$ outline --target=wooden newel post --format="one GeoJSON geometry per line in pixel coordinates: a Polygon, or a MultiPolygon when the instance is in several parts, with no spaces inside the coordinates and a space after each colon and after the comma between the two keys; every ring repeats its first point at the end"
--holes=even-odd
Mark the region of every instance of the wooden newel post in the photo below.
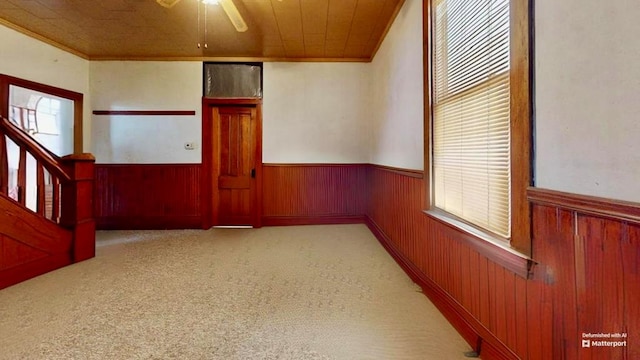
{"type": "Polygon", "coordinates": [[[93,193],[94,179],[95,159],[93,155],[84,153],[65,156],[62,159],[66,167],[70,172],[72,181],[62,183],[62,196],[61,225],[73,231],[72,260],[75,262],[86,260],[95,256],[95,222],[93,212],[93,193]]]}

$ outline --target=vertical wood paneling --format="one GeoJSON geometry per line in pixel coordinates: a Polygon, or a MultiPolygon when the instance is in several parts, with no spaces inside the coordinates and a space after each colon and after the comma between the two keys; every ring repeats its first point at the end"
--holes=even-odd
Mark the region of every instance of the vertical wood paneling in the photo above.
{"type": "MultiPolygon", "coordinates": [[[[553,324],[554,309],[552,297],[554,288],[543,284],[541,288],[541,292],[536,294],[535,292],[530,293],[534,296],[530,301],[535,301],[535,299],[540,299],[541,308],[537,318],[530,319],[530,321],[536,321],[540,322],[541,333],[539,335],[541,342],[540,355],[539,359],[553,359],[554,344],[554,340],[556,337],[562,335],[554,331],[553,324]]],[[[577,340],[575,346],[577,346],[577,340]]]]}
{"type": "MultiPolygon", "coordinates": [[[[598,326],[602,321],[602,314],[599,308],[599,302],[597,298],[602,294],[602,268],[599,267],[601,252],[598,248],[602,246],[602,226],[603,220],[599,218],[581,217],[576,226],[578,227],[578,237],[582,238],[582,270],[584,273],[581,277],[582,282],[580,290],[578,294],[578,301],[583,309],[582,313],[579,316],[579,328],[586,332],[599,332],[603,330],[596,330],[598,326]]],[[[601,358],[602,354],[595,354],[591,351],[587,351],[582,357],[589,360],[601,358]]]]}
{"type": "MultiPolygon", "coordinates": [[[[585,237],[585,262],[585,291],[581,292],[579,303],[586,307],[586,311],[580,315],[579,323],[582,331],[594,333],[604,332],[605,333],[622,332],[624,327],[624,284],[623,279],[624,271],[621,247],[623,241],[621,227],[624,226],[620,222],[586,216],[577,216],[578,236],[585,237]]],[[[591,348],[592,359],[599,359],[605,357],[615,359],[622,358],[625,348],[591,348]]]]}
{"type": "Polygon", "coordinates": [[[469,309],[473,308],[472,291],[472,268],[470,264],[472,255],[472,251],[468,247],[462,246],[461,255],[461,292],[460,297],[462,306],[469,309]]]}
{"type": "Polygon", "coordinates": [[[535,332],[531,328],[531,321],[537,324],[537,319],[533,319],[530,321],[527,314],[528,305],[530,301],[538,301],[534,297],[538,295],[534,290],[528,288],[528,281],[521,277],[514,275],[513,276],[515,284],[514,288],[515,298],[515,311],[511,312],[508,312],[508,317],[513,317],[516,322],[516,331],[514,332],[515,338],[515,346],[512,346],[508,343],[507,345],[512,349],[523,359],[534,359],[527,356],[527,352],[530,347],[529,343],[530,335],[535,336],[535,332]]]}
{"type": "Polygon", "coordinates": [[[594,210],[587,207],[588,201],[560,199],[568,205],[547,205],[534,203],[532,207],[533,257],[537,263],[533,279],[525,279],[481,254],[460,240],[462,234],[422,213],[421,195],[422,181],[372,166],[369,173],[369,199],[367,215],[383,242],[387,242],[397,252],[394,256],[406,268],[419,270],[418,276],[439,289],[431,294],[449,299],[432,299],[438,306],[444,300],[456,304],[457,310],[453,314],[445,307],[439,306],[473,347],[473,337],[468,334],[469,328],[489,342],[483,358],[558,359],[640,359],[640,308],[636,305],[640,295],[640,226],[625,220],[637,218],[638,212],[630,205],[619,206],[601,200],[603,217],[612,214],[610,220],[593,214],[594,210]],[[606,347],[583,349],[581,345],[582,332],[600,333],[628,332],[627,346],[616,348],[606,347]]]}
{"type": "Polygon", "coordinates": [[[528,345],[525,353],[519,353],[520,356],[523,356],[529,359],[543,359],[542,352],[543,341],[542,337],[543,333],[543,323],[539,320],[543,317],[541,297],[543,284],[538,281],[534,281],[527,284],[526,285],[527,292],[526,303],[524,318],[531,319],[533,320],[527,323],[527,327],[524,332],[528,345]]]}
{"type": "MultiPolygon", "coordinates": [[[[495,276],[494,285],[494,300],[495,298],[494,306],[495,312],[492,318],[495,319],[495,328],[492,330],[496,336],[506,344],[508,344],[507,323],[507,309],[506,304],[508,300],[505,287],[506,279],[505,269],[503,267],[494,264],[494,278],[495,276]]],[[[514,307],[509,307],[510,311],[513,312],[514,307]]]]}
{"type": "MultiPolygon", "coordinates": [[[[554,291],[554,312],[558,312],[554,317],[554,333],[558,334],[554,339],[554,356],[560,359],[578,359],[578,348],[574,345],[580,337],[577,319],[577,302],[575,266],[573,213],[566,210],[557,210],[556,215],[556,227],[544,226],[548,230],[552,229],[548,237],[556,240],[547,247],[546,258],[553,259],[556,270],[554,286],[558,289],[564,289],[564,291],[554,291]]],[[[544,232],[543,228],[539,228],[539,232],[544,232]]]]}
{"type": "Polygon", "coordinates": [[[265,225],[279,225],[320,221],[324,218],[342,219],[347,220],[351,217],[362,218],[366,207],[366,190],[367,170],[366,165],[356,164],[334,165],[318,164],[272,165],[264,164],[263,169],[263,217],[265,225]]]}
{"type": "MultiPolygon", "coordinates": [[[[563,248],[572,243],[572,233],[564,234],[560,232],[562,217],[567,215],[555,208],[549,207],[536,207],[533,212],[534,224],[544,224],[534,235],[534,253],[537,257],[546,259],[540,266],[537,280],[549,286],[567,286],[567,294],[566,298],[570,298],[569,293],[574,290],[575,286],[571,287],[570,275],[573,263],[572,257],[563,248]]],[[[561,330],[564,325],[562,314],[563,309],[561,305],[564,300],[557,296],[558,292],[552,292],[552,299],[545,299],[539,305],[548,306],[547,300],[552,301],[557,306],[555,310],[559,316],[550,319],[551,314],[541,307],[539,316],[542,325],[552,322],[551,329],[544,327],[536,337],[535,341],[539,342],[540,350],[536,349],[535,351],[541,351],[550,345],[545,342],[553,341],[553,358],[565,359],[566,350],[563,345],[566,340],[561,330]],[[551,331],[552,336],[544,339],[545,331],[551,331]]],[[[573,334],[572,339],[575,343],[577,334],[573,334]]],[[[548,287],[543,287],[540,291],[546,291],[548,287]]]]}
{"type": "Polygon", "coordinates": [[[527,333],[529,346],[528,351],[529,359],[538,359],[553,358],[552,352],[554,341],[554,336],[551,316],[552,312],[548,289],[550,284],[555,282],[555,275],[557,271],[556,262],[553,258],[554,251],[553,247],[557,238],[554,230],[557,226],[557,208],[534,207],[532,214],[533,223],[540,227],[533,234],[533,257],[540,262],[535,274],[536,279],[527,283],[527,312],[528,324],[527,333]],[[538,260],[545,259],[545,261],[538,260]]]}
{"type": "MultiPolygon", "coordinates": [[[[376,234],[411,276],[429,287],[427,293],[474,348],[478,337],[483,338],[484,359],[640,359],[640,308],[636,304],[640,296],[640,226],[625,221],[594,216],[571,207],[534,203],[532,207],[533,241],[533,256],[536,263],[533,279],[525,279],[490,259],[461,240],[461,233],[423,213],[422,204],[424,192],[422,179],[378,166],[306,164],[302,165],[264,165],[264,198],[263,215],[274,223],[292,220],[329,219],[333,221],[365,215],[376,234]],[[581,332],[628,332],[627,347],[581,349],[581,332]]],[[[148,177],[163,183],[179,182],[178,188],[198,187],[199,169],[195,166],[192,186],[187,170],[174,180],[166,171],[151,173],[133,169],[119,169],[115,174],[98,172],[98,177],[105,176],[115,185],[101,190],[110,203],[100,211],[123,209],[122,214],[132,214],[146,206],[154,208],[148,213],[155,214],[158,204],[150,202],[139,208],[130,209],[120,202],[127,197],[145,202],[145,196],[137,193],[153,186],[148,177]],[[136,179],[143,184],[132,190],[125,186],[136,179]]],[[[162,200],[172,205],[169,214],[183,213],[184,207],[198,195],[182,193],[180,199],[162,200]]],[[[193,201],[194,206],[184,213],[199,214],[198,201],[193,201]]],[[[164,195],[171,187],[156,185],[164,195]]]]}
{"type": "Polygon", "coordinates": [[[628,335],[627,340],[630,346],[627,350],[627,359],[640,359],[640,318],[640,306],[635,305],[640,297],[640,250],[640,226],[634,225],[625,225],[620,244],[622,254],[624,254],[622,262],[624,282],[624,324],[623,329],[628,335]]]}
{"type": "Polygon", "coordinates": [[[480,279],[479,281],[480,274],[478,270],[480,265],[480,254],[474,251],[472,251],[469,265],[471,270],[471,297],[470,301],[472,305],[470,308],[466,308],[470,311],[470,313],[475,315],[480,314],[481,301],[480,288],[480,279]]]}
{"type": "Polygon", "coordinates": [[[199,228],[202,222],[201,205],[201,177],[199,164],[97,164],[96,168],[94,204],[94,211],[98,228],[107,229],[128,229],[199,228]]]}
{"type": "MultiPolygon", "coordinates": [[[[494,336],[491,344],[487,343],[487,353],[500,354],[501,358],[515,358],[503,354],[510,351],[499,341],[506,342],[507,332],[507,312],[511,312],[510,316],[513,320],[518,318],[514,308],[506,308],[506,297],[505,277],[516,275],[501,268],[463,243],[455,239],[455,232],[440,223],[429,218],[422,211],[422,200],[424,196],[423,181],[419,176],[407,176],[373,165],[369,172],[369,195],[370,201],[366,216],[383,234],[383,238],[394,248],[426,278],[447,294],[465,315],[460,318],[457,310],[453,316],[437,299],[433,299],[472,346],[476,346],[477,333],[489,334],[490,329],[494,332],[499,328],[499,333],[504,339],[499,340],[494,336]],[[469,327],[468,320],[475,323],[469,327]],[[499,291],[496,282],[501,282],[499,291]]],[[[513,299],[515,289],[509,289],[513,299]]]]}
{"type": "Polygon", "coordinates": [[[486,327],[490,329],[490,318],[491,320],[489,277],[489,270],[488,272],[489,262],[486,257],[481,256],[479,261],[478,274],[478,278],[480,285],[480,313],[478,314],[478,318],[482,324],[486,327]]]}
{"type": "Polygon", "coordinates": [[[518,327],[522,327],[527,328],[521,324],[527,320],[519,319],[516,316],[518,307],[516,292],[517,294],[516,283],[516,275],[512,274],[508,272],[504,272],[504,280],[503,284],[504,288],[504,304],[506,341],[506,345],[517,353],[517,345],[518,327]],[[506,309],[513,309],[516,311],[509,311],[506,309]]]}
{"type": "MultiPolygon", "coordinates": [[[[624,302],[623,255],[621,251],[622,233],[622,228],[627,225],[617,221],[605,220],[604,227],[602,252],[603,252],[602,262],[601,266],[603,270],[603,293],[608,295],[600,298],[600,302],[603,315],[603,321],[601,325],[601,331],[612,332],[622,332],[624,327],[624,310],[625,306],[624,302]]],[[[606,350],[605,355],[615,358],[622,358],[625,348],[619,347],[606,350]]],[[[637,306],[637,299],[635,305],[637,306]]]]}

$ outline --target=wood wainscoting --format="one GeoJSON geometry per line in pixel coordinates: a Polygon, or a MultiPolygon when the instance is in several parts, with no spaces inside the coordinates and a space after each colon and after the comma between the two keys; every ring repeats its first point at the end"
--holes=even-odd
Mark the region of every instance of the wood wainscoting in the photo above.
{"type": "Polygon", "coordinates": [[[506,270],[479,253],[456,236],[465,237],[442,223],[428,216],[423,212],[424,182],[421,176],[406,174],[373,165],[369,172],[369,196],[371,200],[367,213],[367,224],[382,244],[432,301],[473,348],[480,351],[483,359],[518,359],[517,353],[526,353],[528,335],[521,322],[527,309],[526,279],[506,270]]]}
{"type": "MultiPolygon", "coordinates": [[[[640,268],[640,208],[638,204],[535,188],[530,188],[528,194],[533,206],[534,254],[539,262],[535,282],[540,284],[544,292],[544,312],[546,328],[540,330],[547,332],[544,342],[551,343],[550,359],[640,359],[640,268]],[[625,338],[594,338],[590,340],[625,341],[625,346],[581,348],[582,333],[627,334],[625,338]]],[[[534,323],[535,318],[530,318],[530,322],[534,323]]]]}
{"type": "Polygon", "coordinates": [[[367,170],[368,165],[364,164],[263,164],[263,225],[297,225],[310,224],[363,223],[366,206],[367,170]]]}
{"type": "Polygon", "coordinates": [[[96,164],[94,207],[95,216],[98,229],[159,229],[202,228],[201,195],[201,164],[96,164]]]}
{"type": "Polygon", "coordinates": [[[423,213],[424,185],[421,179],[374,166],[369,169],[369,196],[371,200],[367,212],[367,223],[379,240],[471,345],[480,351],[482,359],[640,359],[640,309],[636,304],[640,296],[640,227],[635,219],[640,209],[637,205],[538,189],[529,189],[529,198],[532,203],[533,258],[537,262],[530,280],[508,270],[463,241],[464,235],[423,213]],[[582,348],[582,333],[627,333],[626,346],[582,348]]]}
{"type": "MultiPolygon", "coordinates": [[[[635,304],[640,297],[640,206],[632,204],[532,188],[528,192],[532,208],[532,257],[536,263],[531,273],[516,271],[480,247],[472,245],[465,234],[424,213],[424,180],[421,172],[366,164],[265,164],[263,182],[263,225],[281,225],[365,222],[387,250],[442,312],[483,359],[562,359],[566,360],[625,359],[640,359],[640,308],[635,304]],[[627,333],[626,346],[581,348],[583,333],[627,333]]],[[[114,224],[153,228],[200,226],[199,189],[200,165],[97,165],[97,220],[102,229],[114,224]]]]}

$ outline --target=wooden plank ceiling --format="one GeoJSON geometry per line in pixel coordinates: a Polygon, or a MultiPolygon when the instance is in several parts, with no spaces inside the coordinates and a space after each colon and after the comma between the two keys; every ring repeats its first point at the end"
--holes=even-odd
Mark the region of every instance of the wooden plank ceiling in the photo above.
{"type": "Polygon", "coordinates": [[[115,59],[166,60],[174,59],[233,60],[367,61],[371,59],[405,0],[233,0],[249,28],[247,32],[237,33],[220,5],[201,5],[198,0],[181,0],[169,9],[156,4],[156,0],[0,0],[0,23],[88,59],[97,60],[115,59]]]}

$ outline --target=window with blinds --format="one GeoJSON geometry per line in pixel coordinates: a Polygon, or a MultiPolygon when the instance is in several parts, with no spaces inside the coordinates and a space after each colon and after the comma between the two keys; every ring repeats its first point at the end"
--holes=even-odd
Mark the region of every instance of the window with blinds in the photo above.
{"type": "Polygon", "coordinates": [[[432,122],[433,182],[433,205],[443,210],[506,239],[510,237],[511,210],[510,191],[510,89],[509,72],[510,68],[509,45],[509,0],[435,0],[433,10],[433,117],[432,122]]]}

